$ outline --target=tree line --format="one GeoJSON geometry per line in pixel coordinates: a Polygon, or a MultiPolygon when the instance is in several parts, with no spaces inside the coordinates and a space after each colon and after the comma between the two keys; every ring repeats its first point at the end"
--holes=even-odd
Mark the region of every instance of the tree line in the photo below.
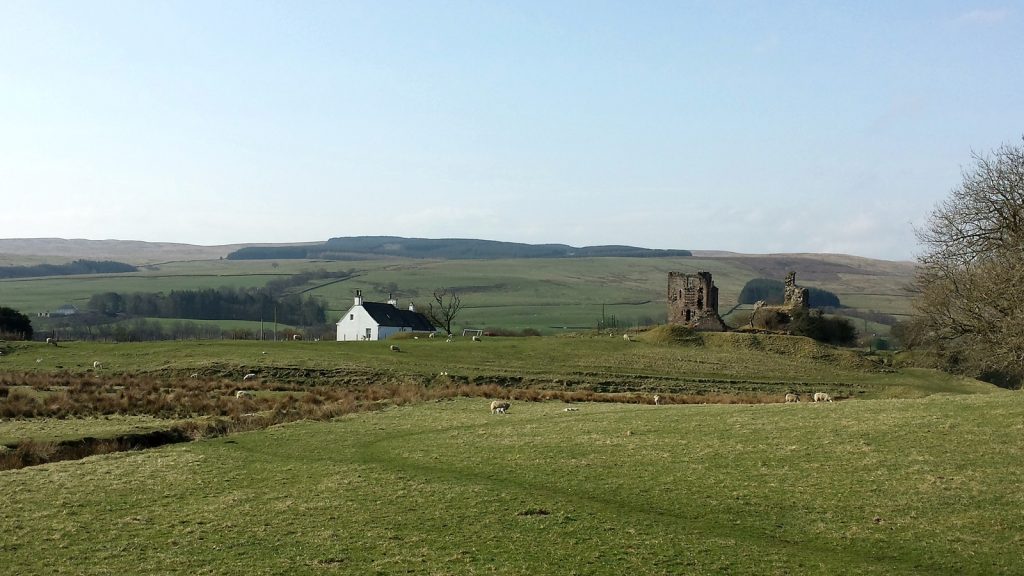
{"type": "Polygon", "coordinates": [[[66,264],[43,264],[28,266],[0,266],[0,279],[71,275],[90,274],[109,274],[135,272],[139,269],[132,265],[114,261],[76,260],[66,264]]]}
{"type": "Polygon", "coordinates": [[[167,293],[127,293],[108,292],[92,295],[86,308],[109,317],[124,315],[158,318],[173,318],[207,320],[275,320],[281,323],[299,326],[312,326],[322,324],[326,321],[326,308],[323,303],[311,297],[304,298],[297,294],[277,295],[265,288],[237,288],[223,287],[218,289],[176,290],[167,293]]]}
{"type": "MultiPolygon", "coordinates": [[[[783,281],[774,279],[762,278],[755,278],[746,283],[740,293],[737,301],[741,304],[753,304],[760,300],[770,305],[780,305],[784,303],[785,286],[783,281]]],[[[841,304],[838,296],[830,291],[809,286],[809,306],[813,308],[839,308],[841,304]]]]}

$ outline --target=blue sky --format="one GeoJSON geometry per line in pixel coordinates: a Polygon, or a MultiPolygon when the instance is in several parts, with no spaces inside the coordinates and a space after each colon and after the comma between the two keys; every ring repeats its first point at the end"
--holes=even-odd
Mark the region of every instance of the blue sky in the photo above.
{"type": "Polygon", "coordinates": [[[315,241],[348,234],[479,238],[537,243],[612,244],[745,252],[837,252],[889,259],[911,259],[917,250],[912,228],[959,183],[973,151],[985,152],[1024,136],[1024,2],[486,2],[185,2],[64,2],[0,0],[0,237],[109,238],[203,244],[315,241]]]}

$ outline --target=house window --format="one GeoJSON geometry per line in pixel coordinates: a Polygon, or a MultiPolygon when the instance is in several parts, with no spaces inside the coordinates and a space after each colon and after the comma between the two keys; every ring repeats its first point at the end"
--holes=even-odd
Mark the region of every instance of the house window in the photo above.
{"type": "Polygon", "coordinates": [[[350,320],[354,320],[354,314],[350,314],[350,320]]]}

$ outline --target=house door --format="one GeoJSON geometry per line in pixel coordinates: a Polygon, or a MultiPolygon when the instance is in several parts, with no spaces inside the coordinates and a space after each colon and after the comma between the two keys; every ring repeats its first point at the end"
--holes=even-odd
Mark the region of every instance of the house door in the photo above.
{"type": "Polygon", "coordinates": [[[365,335],[364,339],[366,340],[370,340],[372,336],[372,329],[367,327],[365,331],[365,335]]]}

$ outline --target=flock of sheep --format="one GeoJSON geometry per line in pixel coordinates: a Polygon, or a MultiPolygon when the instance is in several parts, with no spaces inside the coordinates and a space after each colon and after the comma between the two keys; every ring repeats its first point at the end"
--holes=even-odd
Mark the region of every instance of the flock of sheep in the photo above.
{"type": "MultiPolygon", "coordinates": [[[[813,396],[813,402],[834,402],[830,394],[823,392],[816,392],[813,396]]],[[[798,394],[790,393],[785,394],[785,403],[800,403],[800,398],[798,394]]]]}

